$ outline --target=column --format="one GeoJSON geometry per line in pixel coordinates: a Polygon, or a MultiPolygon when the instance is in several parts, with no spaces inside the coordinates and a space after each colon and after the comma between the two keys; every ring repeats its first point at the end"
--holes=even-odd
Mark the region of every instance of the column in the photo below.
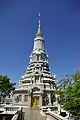
{"type": "Polygon", "coordinates": [[[21,103],[24,103],[24,95],[23,93],[21,103]]]}
{"type": "Polygon", "coordinates": [[[39,76],[39,83],[41,83],[41,76],[39,76]]]}
{"type": "Polygon", "coordinates": [[[39,96],[39,107],[43,106],[42,105],[42,96],[39,96]]]}
{"type": "Polygon", "coordinates": [[[28,99],[28,104],[30,108],[31,105],[31,96],[29,94],[28,99]]]}

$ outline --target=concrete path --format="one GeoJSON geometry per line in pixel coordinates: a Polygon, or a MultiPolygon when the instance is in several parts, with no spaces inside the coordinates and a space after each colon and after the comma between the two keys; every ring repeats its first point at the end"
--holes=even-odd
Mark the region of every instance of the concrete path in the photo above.
{"type": "Polygon", "coordinates": [[[41,115],[40,112],[40,110],[36,108],[31,108],[33,109],[27,108],[23,108],[25,118],[24,116],[24,120],[46,120],[46,117],[41,115]]]}

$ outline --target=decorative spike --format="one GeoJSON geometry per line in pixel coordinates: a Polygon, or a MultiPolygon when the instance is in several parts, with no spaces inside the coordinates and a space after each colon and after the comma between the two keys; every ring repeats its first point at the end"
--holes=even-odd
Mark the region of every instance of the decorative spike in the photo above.
{"type": "Polygon", "coordinates": [[[39,20],[39,27],[40,25],[40,13],[38,14],[39,20]]]}
{"type": "Polygon", "coordinates": [[[37,30],[36,36],[41,36],[42,38],[41,26],[40,16],[40,12],[38,15],[39,19],[38,28],[38,32],[37,30]]]}

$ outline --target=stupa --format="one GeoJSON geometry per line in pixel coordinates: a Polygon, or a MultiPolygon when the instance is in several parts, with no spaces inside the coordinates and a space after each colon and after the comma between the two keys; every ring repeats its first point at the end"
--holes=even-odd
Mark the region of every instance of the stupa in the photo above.
{"type": "Polygon", "coordinates": [[[39,107],[44,106],[51,105],[52,101],[51,96],[52,98],[52,93],[55,91],[56,79],[55,75],[51,73],[50,66],[49,68],[48,54],[46,52],[45,47],[45,43],[41,28],[40,14],[39,13],[38,28],[37,32],[34,38],[34,43],[32,52],[30,56],[30,59],[29,64],[25,73],[22,77],[19,82],[19,84],[18,88],[16,88],[13,92],[13,104],[18,105],[24,105],[32,107],[39,107]]]}

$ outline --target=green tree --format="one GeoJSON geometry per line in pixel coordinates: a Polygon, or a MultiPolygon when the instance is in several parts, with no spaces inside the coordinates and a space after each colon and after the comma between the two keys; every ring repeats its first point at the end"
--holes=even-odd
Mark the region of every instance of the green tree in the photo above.
{"type": "Polygon", "coordinates": [[[63,105],[63,107],[67,110],[72,114],[76,116],[80,115],[80,72],[79,71],[77,72],[75,73],[77,74],[66,76],[66,78],[62,80],[61,81],[59,85],[57,90],[56,91],[58,95],[59,93],[59,103],[63,105]]]}
{"type": "Polygon", "coordinates": [[[76,81],[73,85],[67,88],[65,92],[65,100],[64,104],[63,104],[65,109],[69,110],[70,113],[74,115],[78,115],[76,116],[80,115],[80,81],[76,81]]]}
{"type": "Polygon", "coordinates": [[[52,92],[51,95],[51,102],[52,106],[54,101],[55,102],[56,101],[55,92],[52,92]]]}
{"type": "Polygon", "coordinates": [[[5,99],[5,97],[10,95],[11,91],[15,89],[15,83],[11,83],[10,80],[10,78],[8,76],[0,75],[0,103],[2,99],[5,99]]]}

